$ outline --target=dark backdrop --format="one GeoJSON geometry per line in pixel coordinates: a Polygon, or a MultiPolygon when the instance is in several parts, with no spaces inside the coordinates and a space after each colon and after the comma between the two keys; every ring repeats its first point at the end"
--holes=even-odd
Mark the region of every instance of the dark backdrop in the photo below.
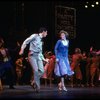
{"type": "Polygon", "coordinates": [[[62,0],[56,1],[52,0],[48,1],[45,0],[41,1],[37,0],[35,1],[0,1],[0,34],[4,39],[6,43],[7,46],[14,46],[16,43],[16,41],[21,41],[22,44],[22,42],[26,37],[30,36],[33,32],[37,32],[39,27],[43,26],[47,28],[48,30],[48,35],[46,39],[44,39],[44,51],[47,50],[51,50],[53,51],[55,43],[57,40],[55,30],[55,6],[58,5],[69,7],[72,7],[76,9],[76,38],[70,39],[70,45],[69,49],[70,53],[73,52],[75,47],[79,47],[83,50],[88,51],[90,47],[90,46],[94,46],[95,48],[100,49],[99,46],[100,38],[99,40],[100,27],[99,29],[100,23],[100,12],[99,7],[85,9],[84,7],[85,1],[80,1],[82,0],[77,1],[73,0],[62,0]]]}

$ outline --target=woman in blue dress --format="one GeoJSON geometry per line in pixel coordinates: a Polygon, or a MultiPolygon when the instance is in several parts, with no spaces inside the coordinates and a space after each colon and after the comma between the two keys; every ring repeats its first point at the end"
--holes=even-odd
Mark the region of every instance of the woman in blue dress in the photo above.
{"type": "Polygon", "coordinates": [[[68,34],[66,31],[62,30],[59,32],[59,36],[60,38],[57,42],[55,46],[55,50],[54,48],[56,58],[56,62],[54,72],[56,76],[60,77],[60,82],[58,84],[58,89],[61,90],[67,91],[67,90],[64,83],[64,77],[68,75],[69,76],[73,75],[74,73],[71,69],[68,57],[68,49],[69,45],[68,34]]]}

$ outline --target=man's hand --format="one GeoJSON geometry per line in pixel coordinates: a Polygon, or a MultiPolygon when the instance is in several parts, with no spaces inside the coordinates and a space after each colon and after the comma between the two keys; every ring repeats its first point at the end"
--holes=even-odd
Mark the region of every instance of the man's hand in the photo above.
{"type": "Polygon", "coordinates": [[[22,55],[23,54],[23,50],[20,50],[19,55],[22,55]]]}
{"type": "Polygon", "coordinates": [[[42,61],[46,61],[44,62],[49,63],[49,59],[45,59],[42,61]]]}

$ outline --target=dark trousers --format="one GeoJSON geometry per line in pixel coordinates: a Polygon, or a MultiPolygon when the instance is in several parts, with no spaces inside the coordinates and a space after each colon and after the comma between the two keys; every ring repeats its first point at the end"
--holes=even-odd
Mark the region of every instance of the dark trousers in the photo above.
{"type": "Polygon", "coordinates": [[[14,83],[14,76],[15,76],[13,67],[12,67],[8,69],[7,68],[5,75],[6,77],[6,81],[9,86],[9,87],[13,87],[14,83]]]}

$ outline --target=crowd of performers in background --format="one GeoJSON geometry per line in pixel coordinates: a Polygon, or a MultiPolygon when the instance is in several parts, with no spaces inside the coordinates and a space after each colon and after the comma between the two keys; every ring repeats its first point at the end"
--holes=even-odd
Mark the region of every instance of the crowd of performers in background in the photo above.
{"type": "MultiPolygon", "coordinates": [[[[27,58],[27,56],[19,56],[18,53],[20,48],[20,44],[17,42],[16,48],[13,49],[5,48],[4,41],[1,37],[0,39],[0,90],[4,89],[3,88],[3,85],[8,84],[9,86],[9,88],[14,89],[14,85],[21,85],[30,84],[32,74],[32,70],[27,58]]],[[[65,82],[66,86],[67,84],[71,86],[72,87],[80,87],[78,86],[82,87],[91,86],[91,87],[95,86],[99,86],[100,84],[100,51],[94,50],[92,46],[89,51],[90,52],[81,51],[81,49],[79,48],[75,48],[75,52],[74,52],[70,55],[69,56],[70,65],[71,69],[75,72],[72,76],[67,78],[65,82]]],[[[54,56],[53,51],[47,51],[44,53],[44,57],[49,60],[48,61],[49,63],[44,62],[44,71],[45,71],[41,79],[44,79],[45,81],[45,85],[47,84],[47,80],[51,81],[50,82],[50,86],[57,81],[54,74],[55,60],[55,54],[54,56]]]]}

